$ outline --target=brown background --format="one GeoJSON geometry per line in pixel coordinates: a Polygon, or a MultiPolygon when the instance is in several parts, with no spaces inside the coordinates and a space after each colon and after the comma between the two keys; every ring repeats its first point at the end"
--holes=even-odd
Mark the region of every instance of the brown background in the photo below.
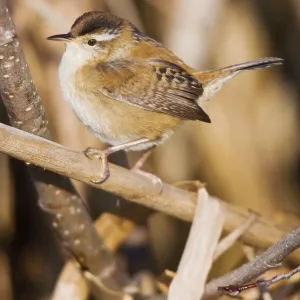
{"type": "MultiPolygon", "coordinates": [[[[47,41],[47,36],[68,31],[77,16],[89,10],[109,10],[131,21],[151,36],[169,47],[191,65],[202,70],[217,68],[264,56],[279,56],[287,61],[283,67],[255,71],[240,75],[229,83],[206,107],[213,124],[189,122],[162,146],[155,150],[145,168],[168,182],[196,179],[205,182],[210,193],[237,205],[255,210],[280,222],[287,216],[300,215],[299,199],[300,159],[299,152],[300,32],[300,2],[296,0],[165,0],[137,1],[103,0],[12,0],[8,1],[22,46],[46,111],[55,141],[81,151],[89,146],[105,147],[81,125],[63,99],[59,88],[57,71],[60,58],[64,50],[64,45],[47,41]]],[[[14,295],[15,299],[48,299],[63,260],[61,250],[38,207],[34,192],[23,164],[0,154],[0,289],[8,300],[14,295]]],[[[125,245],[123,251],[132,272],[146,268],[158,273],[167,268],[175,270],[188,230],[188,225],[156,212],[147,222],[147,230],[141,229],[134,232],[138,240],[147,241],[146,246],[141,243],[133,249],[125,245]]],[[[94,218],[117,203],[117,198],[74,182],[83,197],[91,205],[94,218]]],[[[243,258],[241,247],[237,245],[219,261],[212,275],[222,274],[231,268],[240,264],[243,258]]],[[[114,156],[113,161],[126,166],[126,156],[122,154],[114,156]]],[[[130,165],[141,155],[133,152],[129,158],[130,165]]],[[[1,106],[0,111],[1,123],[6,121],[5,111],[1,106]]]]}

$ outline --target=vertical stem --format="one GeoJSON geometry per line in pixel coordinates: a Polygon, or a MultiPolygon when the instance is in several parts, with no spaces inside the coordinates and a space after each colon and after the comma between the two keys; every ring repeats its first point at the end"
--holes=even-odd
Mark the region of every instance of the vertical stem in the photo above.
{"type": "MultiPolygon", "coordinates": [[[[39,205],[50,217],[52,226],[58,234],[64,247],[71,253],[84,270],[87,270],[97,277],[111,289],[120,290],[123,285],[125,276],[116,268],[115,257],[104,247],[102,239],[98,236],[85,206],[82,200],[76,193],[70,181],[62,176],[49,172],[30,165],[29,170],[39,194],[39,205]]],[[[10,123],[15,127],[42,137],[50,138],[46,116],[36,88],[32,79],[11,18],[7,9],[5,0],[0,0],[0,92],[9,117],[10,123]]]]}

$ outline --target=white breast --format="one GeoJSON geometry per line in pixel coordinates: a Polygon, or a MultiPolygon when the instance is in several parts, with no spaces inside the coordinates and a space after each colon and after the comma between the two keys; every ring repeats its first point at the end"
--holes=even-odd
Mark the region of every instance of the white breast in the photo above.
{"type": "Polygon", "coordinates": [[[93,107],[91,102],[83,95],[78,92],[74,85],[75,81],[75,75],[77,70],[91,58],[87,54],[79,48],[76,44],[68,43],[67,48],[62,58],[59,68],[59,74],[60,84],[64,99],[66,100],[83,124],[88,127],[90,131],[101,138],[103,137],[99,135],[106,125],[100,124],[100,117],[97,113],[93,107]]]}

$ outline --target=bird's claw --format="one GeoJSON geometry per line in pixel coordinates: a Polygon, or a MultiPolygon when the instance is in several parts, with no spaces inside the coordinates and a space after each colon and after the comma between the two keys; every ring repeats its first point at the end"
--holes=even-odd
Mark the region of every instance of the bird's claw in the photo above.
{"type": "Polygon", "coordinates": [[[83,152],[85,156],[89,159],[101,159],[103,166],[103,171],[101,176],[100,179],[93,180],[89,180],[93,183],[96,184],[100,184],[107,180],[110,174],[109,169],[107,157],[108,155],[107,151],[98,149],[96,148],[89,147],[83,152]]]}
{"type": "Polygon", "coordinates": [[[131,171],[138,173],[146,177],[150,178],[154,185],[157,186],[158,195],[160,195],[162,193],[163,189],[163,181],[159,177],[155,175],[144,171],[137,168],[132,168],[131,171]]]}
{"type": "Polygon", "coordinates": [[[93,159],[102,159],[103,156],[105,156],[105,152],[104,150],[96,149],[98,148],[89,147],[83,152],[86,157],[92,160],[93,159]]]}
{"type": "Polygon", "coordinates": [[[103,174],[102,174],[100,179],[93,180],[89,180],[94,184],[100,184],[104,182],[108,179],[109,175],[109,171],[107,174],[107,172],[103,172],[103,174]]]}

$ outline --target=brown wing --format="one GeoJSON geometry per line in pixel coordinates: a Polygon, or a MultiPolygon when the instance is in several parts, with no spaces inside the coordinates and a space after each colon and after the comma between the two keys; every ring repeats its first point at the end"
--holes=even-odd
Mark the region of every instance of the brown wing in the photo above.
{"type": "Polygon", "coordinates": [[[206,122],[210,122],[209,116],[198,105],[196,101],[202,95],[203,91],[202,85],[197,79],[180,67],[175,64],[163,60],[151,59],[129,59],[125,60],[117,60],[105,63],[99,63],[92,67],[90,65],[84,70],[88,73],[90,80],[85,81],[83,85],[88,85],[87,88],[100,91],[105,95],[116,100],[123,101],[129,104],[148,110],[164,113],[184,119],[191,120],[200,120],[206,122]]]}

